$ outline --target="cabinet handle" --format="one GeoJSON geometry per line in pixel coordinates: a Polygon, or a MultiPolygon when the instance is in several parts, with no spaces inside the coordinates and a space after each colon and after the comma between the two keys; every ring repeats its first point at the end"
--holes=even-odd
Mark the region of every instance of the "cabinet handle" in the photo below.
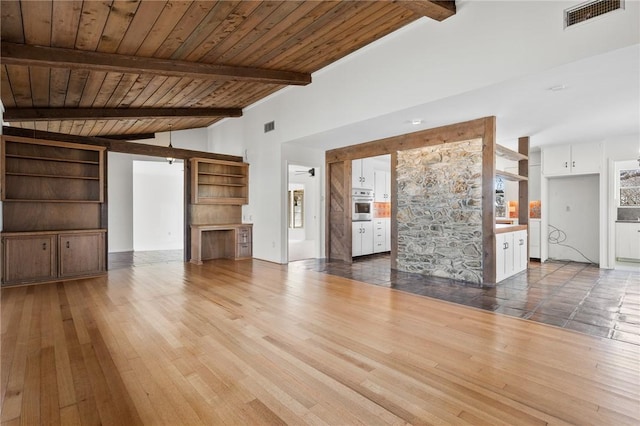
{"type": "Polygon", "coordinates": [[[519,240],[519,245],[524,245],[524,240],[522,239],[519,240]]]}
{"type": "Polygon", "coordinates": [[[45,241],[42,245],[42,249],[45,250],[46,250],[47,245],[45,241]]]}
{"type": "Polygon", "coordinates": [[[508,249],[509,247],[509,243],[507,242],[505,242],[505,249],[508,249]]]}
{"type": "Polygon", "coordinates": [[[564,167],[567,168],[568,168],[568,162],[564,162],[564,167]]]}
{"type": "Polygon", "coordinates": [[[70,243],[68,240],[66,243],[66,248],[69,249],[70,247],[70,243]]]}
{"type": "Polygon", "coordinates": [[[575,161],[572,161],[572,167],[576,168],[575,167],[575,161]]]}

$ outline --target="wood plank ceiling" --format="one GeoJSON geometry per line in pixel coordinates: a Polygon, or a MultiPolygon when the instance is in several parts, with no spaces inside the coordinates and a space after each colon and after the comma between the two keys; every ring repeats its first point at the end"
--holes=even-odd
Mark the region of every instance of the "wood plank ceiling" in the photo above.
{"type": "Polygon", "coordinates": [[[6,110],[5,118],[12,126],[86,136],[138,134],[208,126],[226,116],[240,116],[243,108],[290,84],[304,85],[311,83],[311,73],[423,16],[443,20],[455,13],[455,3],[450,1],[254,1],[62,0],[49,1],[27,0],[1,0],[2,71],[1,98],[6,110]]]}

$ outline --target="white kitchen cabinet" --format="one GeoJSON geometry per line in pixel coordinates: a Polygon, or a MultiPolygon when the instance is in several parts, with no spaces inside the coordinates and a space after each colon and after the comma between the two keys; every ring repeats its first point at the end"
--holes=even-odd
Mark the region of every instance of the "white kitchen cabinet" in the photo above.
{"type": "Polygon", "coordinates": [[[373,221],[374,245],[374,253],[386,252],[390,251],[390,218],[378,218],[373,221]]]}
{"type": "Polygon", "coordinates": [[[616,259],[620,261],[629,261],[640,262],[640,223],[628,223],[616,222],[616,259]]]}
{"type": "Polygon", "coordinates": [[[352,188],[374,189],[374,167],[373,160],[369,158],[360,159],[352,160],[352,188]]]}
{"type": "Polygon", "coordinates": [[[514,232],[514,274],[527,269],[528,263],[528,253],[527,234],[527,230],[523,230],[514,232]]]}
{"type": "Polygon", "coordinates": [[[373,222],[369,221],[364,221],[360,222],[352,222],[352,257],[371,254],[374,252],[374,241],[373,222]]]}
{"type": "Polygon", "coordinates": [[[385,223],[385,251],[391,251],[391,220],[390,218],[386,218],[384,219],[385,223]]]}
{"type": "Polygon", "coordinates": [[[390,174],[389,172],[376,170],[374,173],[374,179],[375,183],[374,190],[374,202],[391,202],[391,195],[390,174]]]}
{"type": "Polygon", "coordinates": [[[527,230],[520,231],[501,233],[496,234],[496,282],[499,282],[515,274],[527,269],[528,264],[527,253],[527,230]]]}
{"type": "Polygon", "coordinates": [[[541,219],[529,219],[529,257],[532,258],[540,259],[541,232],[541,219]]]}
{"type": "Polygon", "coordinates": [[[546,176],[551,176],[574,175],[599,173],[601,168],[602,154],[601,144],[597,143],[589,143],[587,144],[579,144],[543,147],[542,152],[542,174],[546,176]]]}

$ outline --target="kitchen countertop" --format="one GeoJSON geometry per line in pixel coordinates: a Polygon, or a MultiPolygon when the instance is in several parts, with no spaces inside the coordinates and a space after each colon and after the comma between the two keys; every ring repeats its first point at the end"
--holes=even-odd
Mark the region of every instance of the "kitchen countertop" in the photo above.
{"type": "Polygon", "coordinates": [[[529,226],[525,225],[519,225],[499,224],[495,224],[495,234],[513,232],[523,230],[527,230],[529,226]]]}

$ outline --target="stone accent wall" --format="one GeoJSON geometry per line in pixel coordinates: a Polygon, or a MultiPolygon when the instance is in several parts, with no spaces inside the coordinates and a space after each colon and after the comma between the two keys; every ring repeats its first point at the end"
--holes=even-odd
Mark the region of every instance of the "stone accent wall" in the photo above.
{"type": "Polygon", "coordinates": [[[397,265],[398,270],[477,283],[482,283],[483,272],[482,253],[482,139],[451,143],[398,152],[397,171],[397,202],[398,206],[397,219],[398,244],[397,265]]]}

